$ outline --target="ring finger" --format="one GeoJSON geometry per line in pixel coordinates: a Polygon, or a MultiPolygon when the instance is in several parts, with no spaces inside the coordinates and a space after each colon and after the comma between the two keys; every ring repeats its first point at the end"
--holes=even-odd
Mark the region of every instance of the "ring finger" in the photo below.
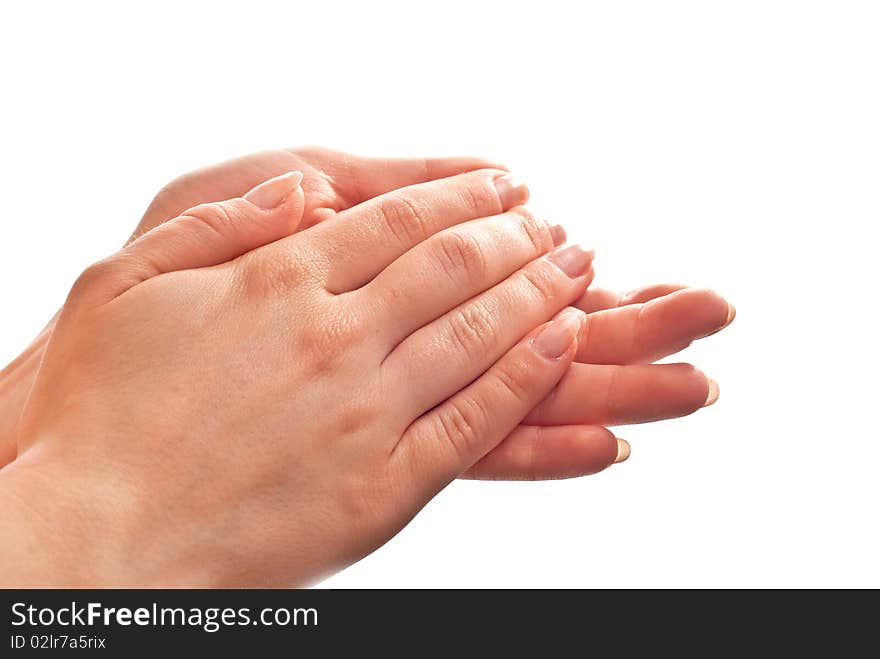
{"type": "Polygon", "coordinates": [[[591,280],[593,253],[575,244],[555,250],[549,255],[533,261],[500,283],[417,330],[396,347],[385,360],[385,364],[399,381],[412,383],[412,417],[418,416],[463,388],[484,372],[525,335],[535,327],[546,321],[581,295],[591,280]]]}
{"type": "Polygon", "coordinates": [[[569,425],[598,425],[609,426],[650,422],[684,416],[712,403],[718,398],[718,385],[690,364],[604,365],[573,363],[554,391],[528,415],[523,423],[544,426],[569,425]]]}

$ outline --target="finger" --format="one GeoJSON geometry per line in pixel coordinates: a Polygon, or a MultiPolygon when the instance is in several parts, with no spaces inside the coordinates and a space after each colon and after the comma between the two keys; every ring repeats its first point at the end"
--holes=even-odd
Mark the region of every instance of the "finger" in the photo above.
{"type": "Polygon", "coordinates": [[[525,202],[528,197],[527,187],[500,170],[482,170],[397,190],[375,198],[348,210],[302,234],[301,239],[308,241],[308,247],[324,265],[326,285],[331,292],[341,293],[358,288],[372,279],[393,261],[416,245],[442,230],[469,220],[496,215],[525,202]]]}
{"type": "Polygon", "coordinates": [[[619,302],[618,306],[623,306],[647,302],[689,287],[681,284],[656,284],[635,289],[624,294],[619,302]]]}
{"type": "Polygon", "coordinates": [[[440,405],[415,421],[404,434],[394,449],[392,457],[409,472],[414,483],[429,483],[429,490],[436,491],[465,471],[495,447],[516,428],[527,412],[549,393],[570,365],[575,351],[579,318],[572,310],[564,310],[552,321],[541,326],[509,351],[479,378],[440,405]]]}
{"type": "Polygon", "coordinates": [[[461,478],[492,480],[544,480],[570,478],[594,474],[628,458],[631,450],[627,441],[617,438],[608,430],[600,426],[555,426],[551,427],[520,425],[497,446],[463,474],[461,478]]]}
{"type": "Polygon", "coordinates": [[[731,322],[735,313],[732,306],[714,291],[690,288],[678,291],[642,304],[632,304],[587,315],[579,342],[577,361],[595,364],[622,364],[649,363],[680,351],[696,340],[717,332],[731,322]]]}
{"type": "Polygon", "coordinates": [[[246,155],[203,167],[185,174],[168,183],[154,198],[127,242],[132,242],[148,231],[173,218],[183,214],[189,209],[203,204],[242,197],[249,191],[264,182],[293,171],[301,171],[303,175],[302,185],[306,198],[303,215],[299,230],[309,224],[316,205],[327,202],[326,195],[318,195],[315,189],[325,180],[308,162],[283,148],[246,155]]]}
{"type": "Polygon", "coordinates": [[[147,231],[197,205],[240,196],[263,181],[297,168],[304,170],[303,187],[306,193],[306,205],[301,230],[359,203],[398,188],[485,168],[507,170],[504,166],[486,159],[465,157],[389,159],[385,158],[368,158],[317,147],[281,149],[253,154],[203,168],[175,180],[155,198],[128,242],[132,241],[147,231]]]}
{"type": "Polygon", "coordinates": [[[328,176],[331,185],[349,207],[398,189],[481,169],[507,170],[504,166],[486,159],[471,157],[417,158],[394,158],[366,157],[320,148],[294,149],[296,155],[307,158],[320,164],[321,168],[328,176]]]}
{"type": "Polygon", "coordinates": [[[609,426],[648,422],[685,416],[716,401],[719,387],[699,370],[688,364],[628,365],[599,365],[574,363],[554,391],[529,414],[524,423],[532,425],[602,425],[609,426]]]}
{"type": "Polygon", "coordinates": [[[686,288],[684,285],[674,284],[658,284],[639,288],[624,294],[606,289],[595,287],[588,289],[580,299],[572,305],[587,313],[609,309],[627,305],[646,302],[674,292],[686,288]]]}
{"type": "MultiPolygon", "coordinates": [[[[592,252],[583,250],[579,245],[571,245],[533,261],[497,285],[471,299],[421,328],[402,341],[384,361],[384,365],[411,385],[408,400],[414,417],[452,395],[480,375],[532,329],[552,317],[580,295],[592,277],[592,252]]],[[[580,311],[571,310],[578,319],[584,317],[580,311]]]]}
{"type": "Polygon", "coordinates": [[[497,284],[530,262],[552,250],[556,241],[553,229],[545,222],[537,219],[522,206],[501,215],[471,221],[436,234],[399,258],[361,289],[360,294],[368,305],[384,320],[383,340],[387,341],[386,354],[411,333],[457,306],[497,284]]]}
{"type": "Polygon", "coordinates": [[[301,172],[291,172],[260,184],[241,198],[197,206],[146,233],[114,255],[88,269],[80,279],[78,289],[88,289],[97,304],[108,301],[141,282],[167,272],[213,266],[229,261],[245,253],[294,233],[302,217],[304,198],[301,186],[302,176],[301,172]],[[93,285],[99,279],[101,286],[93,285]]]}
{"type": "Polygon", "coordinates": [[[572,306],[579,309],[588,314],[600,310],[608,309],[617,307],[622,296],[619,292],[599,287],[591,286],[572,306]]]}

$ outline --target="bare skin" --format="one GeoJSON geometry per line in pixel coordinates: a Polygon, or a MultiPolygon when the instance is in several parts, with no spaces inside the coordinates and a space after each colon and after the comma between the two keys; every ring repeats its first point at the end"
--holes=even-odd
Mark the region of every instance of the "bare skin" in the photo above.
{"type": "Polygon", "coordinates": [[[645,364],[729,323],[732,308],[714,294],[698,291],[644,290],[625,300],[603,292],[584,294],[592,276],[592,253],[562,243],[561,232],[522,209],[528,192],[500,170],[483,168],[374,196],[344,209],[312,205],[301,172],[283,174],[234,199],[195,207],[142,233],[127,248],[86,270],[39,348],[42,360],[12,436],[16,458],[0,472],[0,495],[13,502],[0,534],[0,583],[17,585],[301,585],[344,567],[385,542],[455,477],[544,478],[595,473],[621,458],[621,443],[599,424],[646,421],[691,412],[712,397],[709,381],[692,367],[645,364]],[[331,210],[306,232],[309,208],[331,210]],[[581,406],[584,392],[594,394],[597,404],[581,406]],[[638,396],[646,387],[662,396],[638,396]]]}
{"type": "MultiPolygon", "coordinates": [[[[186,174],[166,186],[155,198],[131,236],[136,237],[196,205],[238,196],[270,177],[295,169],[304,172],[303,186],[305,197],[304,216],[296,230],[302,230],[370,198],[405,186],[494,165],[489,161],[477,158],[389,159],[366,158],[315,147],[258,153],[186,174]]],[[[552,478],[593,473],[612,436],[600,426],[654,420],[689,414],[717,396],[717,392],[700,372],[685,365],[652,369],[581,369],[566,381],[591,385],[606,381],[614,387],[609,400],[620,401],[624,415],[609,409],[599,410],[588,404],[602,398],[572,383],[570,399],[587,401],[582,410],[556,407],[557,417],[565,427],[547,432],[541,424],[520,434],[522,438],[542,433],[540,451],[528,453],[536,460],[504,474],[484,469],[494,458],[467,472],[466,477],[552,478]],[[660,390],[659,398],[645,395],[660,390]]],[[[713,291],[671,285],[652,285],[624,295],[593,287],[573,305],[586,313],[590,341],[583,341],[576,358],[578,363],[617,366],[644,364],[675,353],[696,340],[717,331],[733,321],[734,309],[713,291]]],[[[54,323],[55,318],[25,351],[0,373],[0,466],[9,462],[17,455],[14,430],[31,387],[54,323]]],[[[546,423],[552,418],[538,411],[529,418],[546,423]]]]}
{"type": "MultiPolygon", "coordinates": [[[[307,147],[296,149],[280,149],[254,154],[185,174],[165,186],[156,196],[132,233],[130,241],[162,223],[181,214],[187,209],[201,204],[240,196],[263,181],[289,171],[298,170],[304,174],[302,185],[305,195],[305,206],[298,230],[302,230],[358,203],[401,187],[496,165],[486,160],[477,158],[434,158],[390,159],[366,158],[322,148],[307,147]]],[[[0,372],[0,466],[15,458],[14,429],[35,378],[44,349],[55,323],[56,315],[23,353],[0,372]]]]}

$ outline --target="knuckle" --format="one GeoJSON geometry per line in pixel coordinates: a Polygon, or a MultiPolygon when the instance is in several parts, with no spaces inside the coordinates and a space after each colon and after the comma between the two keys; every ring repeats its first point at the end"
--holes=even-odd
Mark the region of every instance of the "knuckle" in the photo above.
{"type": "Polygon", "coordinates": [[[470,216],[475,218],[499,212],[502,208],[497,191],[492,183],[492,179],[487,176],[485,171],[475,173],[461,188],[461,201],[464,209],[470,216]]]}
{"type": "Polygon", "coordinates": [[[387,472],[375,468],[366,472],[348,473],[341,476],[339,485],[335,487],[333,496],[327,499],[333,508],[331,513],[334,519],[342,519],[346,521],[344,535],[346,540],[353,544],[362,544],[365,537],[373,537],[393,534],[396,530],[397,519],[395,513],[397,509],[395,496],[399,489],[387,472]]]}
{"type": "Polygon", "coordinates": [[[461,202],[463,207],[471,217],[479,217],[481,209],[487,207],[488,205],[485,199],[485,186],[477,188],[471,185],[465,185],[461,191],[461,202]]]}
{"type": "Polygon", "coordinates": [[[320,372],[335,370],[342,361],[349,356],[350,349],[364,338],[363,323],[360,317],[354,313],[330,313],[325,315],[321,322],[313,323],[301,331],[300,337],[301,347],[305,354],[311,355],[310,360],[315,371],[320,372]]]}
{"type": "Polygon", "coordinates": [[[426,239],[429,234],[429,208],[423,203],[402,193],[398,193],[387,198],[380,203],[378,211],[390,235],[399,243],[405,245],[414,245],[426,239]]]}
{"type": "Polygon", "coordinates": [[[550,251],[553,247],[553,240],[550,234],[549,224],[545,220],[537,218],[535,215],[523,207],[518,207],[511,212],[513,216],[518,220],[519,227],[531,244],[535,254],[542,254],[550,251]]]}
{"type": "Polygon", "coordinates": [[[450,319],[450,330],[452,339],[455,344],[455,349],[463,351],[467,355],[476,357],[489,351],[492,345],[495,333],[493,325],[489,316],[483,309],[475,305],[468,305],[454,311],[450,319]]]}
{"type": "Polygon", "coordinates": [[[92,264],[85,268],[75,281],[71,289],[70,298],[76,298],[81,297],[107,277],[110,266],[109,261],[103,260],[92,264]]]}
{"type": "Polygon", "coordinates": [[[530,377],[531,371],[529,363],[523,359],[511,359],[501,364],[489,374],[499,392],[501,398],[519,405],[526,403],[529,397],[529,383],[534,381],[534,376],[530,377]]]}
{"type": "Polygon", "coordinates": [[[488,214],[496,214],[505,211],[505,205],[496,183],[499,178],[509,176],[508,171],[491,167],[486,167],[465,174],[468,179],[469,187],[473,190],[475,197],[480,203],[475,208],[480,216],[488,214]]]}
{"type": "Polygon", "coordinates": [[[478,240],[474,236],[456,231],[447,231],[438,239],[437,255],[441,268],[450,279],[455,283],[479,281],[485,276],[488,266],[488,261],[478,240]]]}
{"type": "Polygon", "coordinates": [[[535,438],[524,460],[525,464],[523,471],[523,479],[532,481],[539,480],[538,474],[540,473],[539,464],[540,464],[541,448],[543,444],[542,440],[546,432],[544,427],[539,425],[535,429],[535,438]]]}
{"type": "MultiPolygon", "coordinates": [[[[650,330],[650,325],[648,321],[646,312],[650,307],[646,304],[638,305],[634,320],[626,325],[626,335],[624,343],[627,349],[627,355],[630,356],[638,355],[640,345],[650,345],[648,341],[651,338],[645,336],[646,330],[650,330]]],[[[592,328],[592,324],[588,315],[587,322],[588,331],[592,328]]],[[[590,339],[589,333],[586,340],[590,339]]],[[[586,345],[592,345],[587,342],[586,345]]]]}
{"type": "Polygon", "coordinates": [[[465,458],[473,453],[473,449],[484,432],[487,416],[485,410],[478,400],[467,398],[462,400],[450,400],[448,404],[442,407],[437,417],[440,428],[441,436],[445,438],[455,451],[459,458],[465,458]]]}
{"type": "Polygon", "coordinates": [[[552,270],[552,266],[541,261],[538,261],[535,267],[528,267],[521,270],[519,276],[520,280],[531,292],[533,296],[542,301],[554,301],[560,293],[559,279],[552,270]]]}
{"type": "Polygon", "coordinates": [[[211,231],[219,234],[226,235],[229,231],[235,225],[240,214],[240,210],[233,202],[224,202],[222,203],[208,203],[199,205],[192,208],[183,213],[182,217],[189,218],[193,221],[202,224],[211,231]]]}
{"type": "Polygon", "coordinates": [[[248,253],[236,261],[246,296],[259,299],[275,295],[289,295],[294,291],[299,290],[308,279],[311,273],[307,263],[302,257],[298,250],[286,249],[280,249],[269,252],[259,251],[248,253]]]}
{"type": "Polygon", "coordinates": [[[381,405],[376,402],[372,396],[354,396],[344,410],[340,410],[333,428],[334,436],[340,438],[354,436],[372,427],[377,420],[381,419],[385,411],[381,405]]]}

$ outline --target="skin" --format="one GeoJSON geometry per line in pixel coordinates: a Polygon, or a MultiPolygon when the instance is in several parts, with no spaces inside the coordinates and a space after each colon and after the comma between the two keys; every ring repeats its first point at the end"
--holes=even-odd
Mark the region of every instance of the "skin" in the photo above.
{"type": "Polygon", "coordinates": [[[295,585],[303,584],[357,560],[389,539],[436,493],[500,443],[561,378],[575,354],[582,315],[564,308],[583,294],[591,278],[591,255],[574,246],[554,251],[551,230],[516,205],[522,196],[495,184],[504,172],[481,169],[366,203],[307,232],[289,235],[302,214],[304,199],[296,174],[274,179],[241,199],[196,207],[139,238],[117,254],[88,268],[75,284],[55,326],[19,426],[19,457],[1,472],[3,496],[29,502],[28,509],[15,505],[3,534],[4,569],[29,563],[4,580],[84,584],[295,585]],[[470,325],[484,307],[495,310],[488,327],[470,325]],[[262,207],[266,200],[295,182],[278,206],[262,207]],[[78,560],[71,566],[69,555],[57,542],[75,542],[78,560]],[[444,283],[427,295],[420,277],[444,283]],[[417,223],[401,212],[411,207],[424,209],[417,223]],[[429,361],[411,364],[411,355],[432,355],[429,361]],[[19,561],[37,550],[42,560],[19,561]]]}
{"type": "MultiPolygon", "coordinates": [[[[257,153],[187,173],[165,186],[152,201],[128,242],[196,205],[237,197],[270,178],[295,170],[302,171],[305,202],[301,222],[294,230],[305,229],[359,203],[399,188],[482,168],[498,166],[489,161],[477,158],[438,158],[386,159],[362,157],[318,147],[308,147],[297,149],[279,149],[257,153]]],[[[9,463],[16,456],[15,428],[39,367],[45,347],[57,319],[57,314],[47,326],[21,354],[0,372],[0,466],[9,463]]]]}
{"type": "MultiPolygon", "coordinates": [[[[455,477],[557,477],[599,471],[618,458],[618,442],[600,423],[663,417],[663,409],[694,410],[707,401],[708,381],[696,370],[639,364],[681,347],[682,334],[663,330],[696,302],[693,290],[586,314],[565,306],[599,304],[583,294],[592,277],[591,255],[574,246],[558,246],[561,235],[520,207],[528,194],[498,170],[481,169],[382,195],[323,215],[320,224],[295,235],[310,208],[307,184],[296,175],[281,176],[240,198],[196,207],[143,234],[116,255],[88,269],[78,281],[41,349],[43,359],[13,435],[17,459],[0,472],[0,493],[13,502],[2,535],[2,583],[73,585],[300,585],[359,560],[393,535],[434,495],[455,477]],[[639,387],[668,389],[676,407],[637,402],[620,390],[621,408],[614,388],[629,372],[639,387]],[[604,391],[607,403],[584,410],[572,401],[586,390],[604,391]],[[279,206],[265,206],[286,185],[288,189],[279,206]]],[[[729,322],[730,307],[718,297],[720,312],[687,328],[692,340],[729,322]]]]}
{"type": "MultiPolygon", "coordinates": [[[[573,404],[546,416],[547,405],[529,418],[541,423],[519,432],[519,453],[504,448],[463,475],[467,477],[505,478],[556,478],[593,473],[607,466],[600,458],[614,442],[612,435],[597,424],[614,425],[640,420],[656,420],[688,414],[705,404],[710,384],[696,368],[663,366],[656,369],[596,369],[577,367],[578,374],[565,380],[573,404]],[[607,400],[622,402],[606,410],[596,410],[594,402],[604,398],[600,395],[587,395],[603,382],[614,388],[607,400]],[[653,401],[645,394],[660,387],[662,395],[653,401]],[[577,413],[577,400],[587,400],[587,409],[577,413]],[[544,426],[555,418],[562,427],[544,426]],[[623,378],[610,377],[619,370],[623,378]],[[532,456],[531,462],[517,456],[532,456]]],[[[304,216],[295,230],[303,230],[367,200],[399,188],[486,167],[504,168],[479,158],[395,159],[366,158],[322,148],[266,151],[198,170],[176,179],[160,191],[133,232],[132,239],[199,204],[241,195],[267,179],[295,169],[303,172],[304,216]]],[[[573,305],[587,314],[583,324],[590,337],[582,342],[576,358],[578,363],[624,366],[647,363],[677,352],[695,340],[716,332],[733,321],[733,307],[712,291],[660,284],[622,294],[592,287],[573,305]]],[[[12,461],[18,453],[15,428],[37,372],[47,342],[55,325],[56,316],[28,348],[0,373],[0,466],[12,461]]]]}

